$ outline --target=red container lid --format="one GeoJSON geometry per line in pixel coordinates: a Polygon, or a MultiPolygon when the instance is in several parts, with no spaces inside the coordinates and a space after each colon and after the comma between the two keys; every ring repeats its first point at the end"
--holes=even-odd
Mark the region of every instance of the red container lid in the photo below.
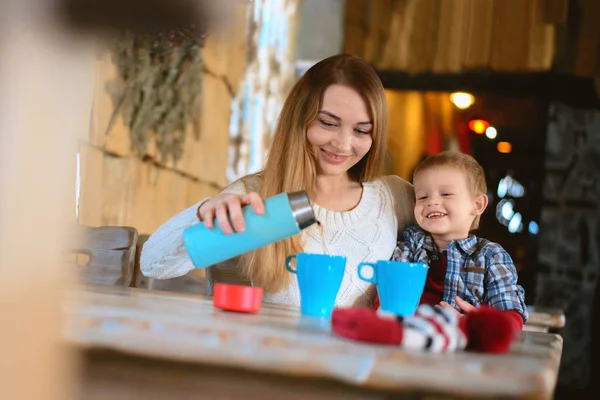
{"type": "Polygon", "coordinates": [[[242,312],[247,313],[257,313],[260,309],[262,301],[263,292],[262,288],[247,286],[219,283],[214,284],[213,297],[213,303],[214,307],[228,311],[242,312]]]}

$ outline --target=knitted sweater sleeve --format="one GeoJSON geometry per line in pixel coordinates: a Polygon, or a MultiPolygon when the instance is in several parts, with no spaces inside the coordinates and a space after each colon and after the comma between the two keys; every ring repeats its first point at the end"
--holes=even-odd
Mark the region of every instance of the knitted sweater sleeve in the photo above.
{"type": "MultiPolygon", "coordinates": [[[[198,223],[196,213],[199,206],[210,198],[206,198],[174,216],[160,226],[148,239],[144,245],[140,259],[140,268],[143,275],[148,277],[160,279],[168,279],[184,275],[194,268],[183,243],[183,231],[190,226],[198,223]]],[[[250,175],[233,182],[220,193],[228,193],[243,194],[258,190],[260,186],[260,178],[255,175],[250,175]]]]}

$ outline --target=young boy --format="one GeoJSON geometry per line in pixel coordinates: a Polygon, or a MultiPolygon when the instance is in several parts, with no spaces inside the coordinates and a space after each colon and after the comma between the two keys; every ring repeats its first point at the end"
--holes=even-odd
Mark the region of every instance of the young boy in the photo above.
{"type": "MultiPolygon", "coordinates": [[[[471,232],[478,227],[480,216],[488,206],[487,190],[484,171],[477,161],[468,155],[456,152],[443,152],[426,159],[418,165],[413,174],[413,182],[416,199],[414,214],[418,225],[407,228],[392,257],[392,260],[425,263],[430,266],[420,303],[434,305],[453,310],[457,313],[468,313],[483,304],[505,311],[511,318],[514,330],[521,330],[528,316],[524,300],[524,290],[517,282],[517,271],[510,256],[499,244],[474,236],[471,232]]],[[[379,301],[377,297],[373,306],[378,309],[379,301]]]]}

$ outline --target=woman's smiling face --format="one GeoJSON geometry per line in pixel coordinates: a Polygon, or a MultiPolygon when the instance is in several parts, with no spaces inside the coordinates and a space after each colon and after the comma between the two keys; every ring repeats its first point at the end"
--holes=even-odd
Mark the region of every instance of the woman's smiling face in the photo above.
{"type": "Polygon", "coordinates": [[[307,139],[316,157],[319,174],[335,176],[347,173],[349,169],[358,163],[368,152],[372,146],[373,140],[371,133],[373,124],[366,104],[358,92],[349,87],[337,84],[329,87],[324,92],[322,104],[316,119],[311,122],[307,130],[307,139]]]}

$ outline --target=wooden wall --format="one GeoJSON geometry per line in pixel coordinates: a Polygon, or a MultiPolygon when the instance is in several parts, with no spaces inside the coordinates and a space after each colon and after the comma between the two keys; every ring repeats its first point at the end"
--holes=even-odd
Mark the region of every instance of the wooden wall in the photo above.
{"type": "Polygon", "coordinates": [[[136,156],[131,152],[127,128],[119,119],[110,131],[106,132],[113,105],[104,87],[116,72],[108,53],[97,61],[95,67],[94,101],[90,106],[91,118],[89,131],[83,133],[79,146],[81,161],[81,185],[79,203],[79,224],[95,226],[108,225],[126,225],[136,227],[140,233],[151,233],[171,216],[204,198],[218,193],[226,184],[226,171],[230,138],[229,129],[232,98],[243,76],[247,52],[247,23],[248,1],[236,0],[228,4],[228,9],[224,16],[228,19],[218,28],[211,30],[202,53],[204,61],[202,100],[200,112],[200,140],[196,141],[190,131],[187,136],[184,154],[178,164],[160,164],[152,151],[144,160],[136,156]]]}
{"type": "Polygon", "coordinates": [[[361,56],[381,69],[391,69],[412,72],[459,73],[467,70],[522,71],[538,71],[549,70],[554,64],[560,66],[561,72],[587,76],[600,76],[600,25],[596,22],[600,11],[600,2],[596,0],[573,0],[570,7],[567,0],[348,0],[346,4],[345,51],[361,56]]]}
{"type": "Polygon", "coordinates": [[[450,102],[448,94],[443,92],[400,91],[386,90],[386,96],[388,107],[388,147],[389,161],[386,173],[396,174],[408,181],[412,181],[412,172],[416,165],[425,157],[443,150],[459,150],[459,144],[458,135],[455,131],[455,122],[458,117],[454,105],[450,102]]]}

